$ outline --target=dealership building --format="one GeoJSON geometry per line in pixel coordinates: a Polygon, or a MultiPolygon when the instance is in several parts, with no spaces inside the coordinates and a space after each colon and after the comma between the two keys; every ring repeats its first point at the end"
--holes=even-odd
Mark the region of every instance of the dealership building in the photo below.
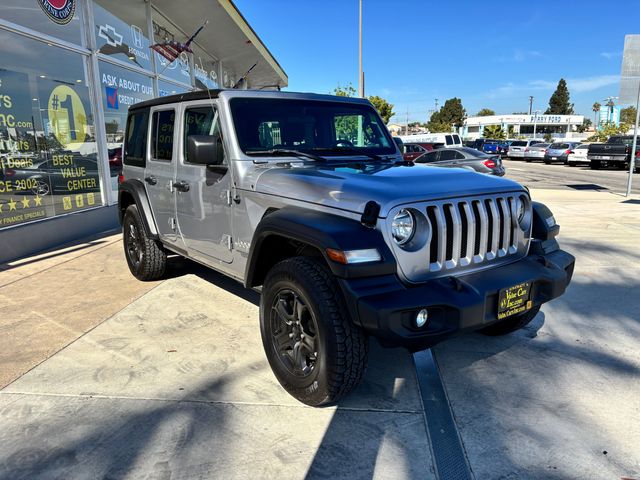
{"type": "Polygon", "coordinates": [[[524,114],[477,116],[466,118],[460,134],[464,139],[475,139],[484,137],[484,129],[488,126],[500,126],[507,136],[530,138],[543,136],[549,134],[556,138],[573,138],[580,139],[585,138],[586,134],[577,132],[578,127],[584,123],[584,115],[543,115],[534,113],[530,115],[524,114]]]}
{"type": "Polygon", "coordinates": [[[117,226],[117,183],[126,116],[129,105],[156,97],[208,88],[246,88],[269,89],[285,87],[288,81],[285,72],[230,0],[191,0],[184,2],[168,0],[3,0],[0,22],[0,263],[117,226]],[[193,54],[182,53],[175,61],[169,62],[149,47],[154,44],[172,41],[185,42],[207,20],[207,25],[191,45],[193,54]],[[248,76],[244,74],[255,65],[248,76]]]}

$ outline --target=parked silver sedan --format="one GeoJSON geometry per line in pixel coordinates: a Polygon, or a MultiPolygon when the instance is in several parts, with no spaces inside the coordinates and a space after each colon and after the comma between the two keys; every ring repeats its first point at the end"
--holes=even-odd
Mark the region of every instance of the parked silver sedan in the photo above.
{"type": "Polygon", "coordinates": [[[525,149],[524,158],[526,162],[531,162],[535,160],[544,160],[545,156],[545,152],[550,145],[550,143],[535,143],[525,149]]]}
{"type": "Polygon", "coordinates": [[[464,147],[459,148],[454,148],[438,149],[425,153],[413,161],[417,164],[426,164],[434,166],[470,169],[480,173],[490,174],[504,177],[505,171],[501,158],[499,154],[489,155],[472,148],[464,147]]]}

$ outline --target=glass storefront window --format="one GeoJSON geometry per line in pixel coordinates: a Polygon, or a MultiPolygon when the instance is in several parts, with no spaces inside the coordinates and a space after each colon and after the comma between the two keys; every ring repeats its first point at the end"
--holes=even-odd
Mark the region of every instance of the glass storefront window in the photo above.
{"type": "Polygon", "coordinates": [[[34,0],[30,1],[20,0],[2,0],[2,19],[30,28],[41,33],[47,34],[78,45],[84,45],[82,30],[82,10],[79,0],[34,0]]]}
{"type": "Polygon", "coordinates": [[[158,80],[158,96],[161,97],[183,93],[190,91],[187,87],[177,85],[166,81],[158,80]]]}
{"type": "Polygon", "coordinates": [[[86,81],[86,59],[80,55],[8,32],[0,30],[0,147],[0,229],[102,205],[101,192],[93,113],[86,81]],[[20,55],[16,54],[15,45],[20,45],[20,55]]]}
{"type": "Polygon", "coordinates": [[[196,44],[192,44],[194,67],[195,87],[199,89],[209,89],[218,88],[218,62],[201,48],[196,44]]]}
{"type": "MultiPolygon", "coordinates": [[[[110,168],[116,171],[120,170],[122,163],[121,150],[129,105],[154,98],[152,79],[149,77],[132,71],[125,68],[119,67],[104,61],[99,62],[100,85],[105,122],[106,136],[110,168]]],[[[111,188],[117,191],[117,182],[112,180],[111,188]]]]}
{"type": "Polygon", "coordinates": [[[146,7],[143,0],[94,0],[93,6],[94,16],[94,31],[98,53],[110,56],[148,70],[152,70],[150,44],[147,26],[146,7]]]}
{"type": "MultiPolygon", "coordinates": [[[[184,52],[174,61],[170,62],[157,52],[153,52],[155,58],[156,72],[162,76],[167,78],[187,85],[191,85],[191,81],[189,59],[189,55],[184,52]]],[[[153,24],[154,43],[160,43],[166,41],[172,41],[185,42],[188,37],[171,22],[165,17],[159,13],[154,8],[152,16],[153,24]]]]}

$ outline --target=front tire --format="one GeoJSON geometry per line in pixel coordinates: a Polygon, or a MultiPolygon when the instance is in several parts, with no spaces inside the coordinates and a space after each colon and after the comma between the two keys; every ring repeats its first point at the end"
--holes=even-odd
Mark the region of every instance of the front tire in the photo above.
{"type": "Polygon", "coordinates": [[[319,406],[333,403],[348,394],[360,383],[366,368],[368,349],[368,337],[350,318],[340,290],[328,268],[317,260],[307,257],[294,257],[280,262],[269,271],[263,286],[260,307],[260,321],[262,341],[269,364],[282,387],[297,400],[311,406],[319,406]]]}
{"type": "Polygon", "coordinates": [[[131,273],[138,279],[144,281],[156,280],[160,278],[164,275],[166,267],[166,253],[162,247],[154,240],[148,237],[144,228],[137,206],[133,204],[126,209],[123,219],[123,243],[125,252],[125,256],[131,273]]]}
{"type": "Polygon", "coordinates": [[[540,306],[536,306],[527,312],[510,317],[502,321],[479,330],[480,333],[489,336],[502,336],[511,333],[524,327],[530,323],[536,316],[540,310],[540,306]]]}

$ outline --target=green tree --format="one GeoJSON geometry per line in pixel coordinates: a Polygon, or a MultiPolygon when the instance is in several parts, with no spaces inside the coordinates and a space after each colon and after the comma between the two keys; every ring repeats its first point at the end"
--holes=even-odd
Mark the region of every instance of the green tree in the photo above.
{"type": "Polygon", "coordinates": [[[601,104],[597,101],[593,103],[592,110],[594,113],[594,124],[597,124],[598,122],[597,115],[601,108],[601,104]]]}
{"type": "Polygon", "coordinates": [[[592,121],[590,119],[586,118],[583,121],[583,123],[581,125],[577,126],[577,130],[579,133],[583,133],[589,129],[592,125],[592,121]]]}
{"type": "Polygon", "coordinates": [[[620,114],[620,122],[625,123],[631,125],[635,125],[636,116],[637,112],[636,108],[633,106],[629,106],[629,107],[621,109],[620,114]]]}
{"type": "Polygon", "coordinates": [[[500,140],[506,138],[505,132],[500,125],[489,125],[484,128],[483,136],[488,139],[495,139],[500,140]]]}
{"type": "Polygon", "coordinates": [[[551,143],[553,141],[553,137],[551,133],[545,133],[543,137],[544,141],[548,143],[551,143]]]}
{"type": "Polygon", "coordinates": [[[488,108],[482,108],[477,114],[477,116],[491,116],[495,115],[495,111],[492,110],[488,108]]]}
{"type": "Polygon", "coordinates": [[[393,108],[393,104],[390,104],[388,101],[381,97],[376,95],[377,96],[369,96],[368,99],[371,103],[376,109],[382,118],[385,124],[387,124],[392,116],[394,116],[393,108]]]}
{"type": "Polygon", "coordinates": [[[561,78],[556,89],[550,98],[549,103],[549,107],[544,114],[565,115],[572,115],[574,112],[572,103],[570,103],[570,95],[565,80],[561,78]]]}
{"type": "MultiPolygon", "coordinates": [[[[382,118],[385,124],[389,123],[390,118],[396,114],[393,111],[393,104],[391,104],[385,99],[377,95],[375,96],[369,96],[368,99],[376,109],[382,118]]],[[[351,83],[349,83],[344,87],[338,86],[333,90],[332,94],[337,96],[348,97],[355,97],[357,92],[351,83]]]]}
{"type": "Polygon", "coordinates": [[[356,90],[351,83],[348,83],[344,88],[339,85],[336,87],[332,93],[333,95],[345,97],[352,97],[356,96],[357,91],[356,90]]]}
{"type": "Polygon", "coordinates": [[[452,126],[458,127],[462,126],[466,112],[462,104],[461,99],[454,97],[455,98],[448,99],[438,112],[433,113],[427,125],[429,131],[434,133],[439,132],[447,132],[451,131],[452,126]]]}
{"type": "Polygon", "coordinates": [[[601,128],[595,132],[595,134],[586,139],[590,142],[604,142],[611,136],[624,134],[628,131],[629,125],[624,123],[620,123],[617,127],[614,122],[606,122],[601,124],[601,128]]]}
{"type": "Polygon", "coordinates": [[[508,138],[513,138],[515,134],[515,132],[514,125],[508,125],[507,132],[508,138]]]}

